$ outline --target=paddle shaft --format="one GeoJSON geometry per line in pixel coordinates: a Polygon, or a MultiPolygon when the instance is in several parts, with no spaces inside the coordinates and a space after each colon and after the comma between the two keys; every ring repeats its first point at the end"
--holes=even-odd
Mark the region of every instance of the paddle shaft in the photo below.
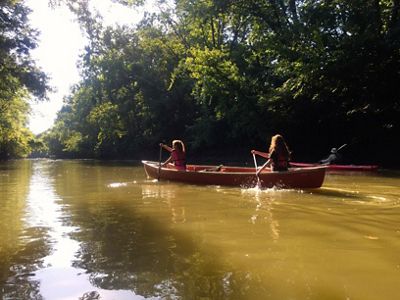
{"type": "Polygon", "coordinates": [[[257,163],[257,162],[254,152],[253,154],[253,158],[255,166],[255,172],[257,179],[257,185],[260,186],[260,179],[257,173],[258,168],[257,163]]]}
{"type": "Polygon", "coordinates": [[[157,180],[159,180],[160,176],[161,167],[162,151],[162,147],[160,144],[159,157],[159,164],[157,176],[157,180]]]}

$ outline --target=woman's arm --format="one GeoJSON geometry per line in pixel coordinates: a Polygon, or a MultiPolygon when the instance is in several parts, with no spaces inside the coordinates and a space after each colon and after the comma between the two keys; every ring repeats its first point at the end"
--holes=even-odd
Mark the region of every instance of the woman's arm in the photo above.
{"type": "Polygon", "coordinates": [[[271,159],[268,159],[266,163],[257,170],[256,174],[259,175],[260,172],[261,174],[261,171],[271,164],[271,159]]]}
{"type": "Polygon", "coordinates": [[[172,156],[170,156],[166,161],[162,163],[162,166],[166,166],[168,163],[172,161],[172,156]]]}
{"type": "Polygon", "coordinates": [[[254,154],[261,156],[268,159],[269,157],[269,153],[267,152],[263,152],[255,150],[251,150],[251,153],[254,154]]]}
{"type": "Polygon", "coordinates": [[[167,145],[166,145],[162,143],[160,143],[160,146],[166,150],[170,152],[172,152],[173,149],[167,145]]]}

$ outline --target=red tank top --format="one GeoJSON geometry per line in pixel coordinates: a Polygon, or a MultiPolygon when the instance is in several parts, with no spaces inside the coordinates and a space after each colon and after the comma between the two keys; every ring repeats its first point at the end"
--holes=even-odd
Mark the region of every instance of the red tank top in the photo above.
{"type": "Polygon", "coordinates": [[[171,154],[172,156],[173,162],[175,166],[178,170],[186,170],[186,157],[185,152],[181,152],[179,151],[173,150],[171,154]]]}

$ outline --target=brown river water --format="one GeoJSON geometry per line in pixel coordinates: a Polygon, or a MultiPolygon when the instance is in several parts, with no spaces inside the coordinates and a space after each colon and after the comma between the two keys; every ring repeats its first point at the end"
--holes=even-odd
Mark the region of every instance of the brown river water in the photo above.
{"type": "Polygon", "coordinates": [[[400,171],[381,171],[372,173],[328,173],[322,188],[313,190],[285,190],[191,185],[147,179],[142,166],[133,162],[102,162],[78,160],[19,160],[0,163],[0,299],[259,299],[294,300],[298,299],[359,300],[400,299],[400,171]]]}

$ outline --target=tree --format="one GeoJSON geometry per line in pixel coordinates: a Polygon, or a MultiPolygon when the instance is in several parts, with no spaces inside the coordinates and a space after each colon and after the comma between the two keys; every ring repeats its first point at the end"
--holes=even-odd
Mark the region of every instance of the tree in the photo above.
{"type": "Polygon", "coordinates": [[[30,11],[21,1],[15,1],[7,0],[0,3],[0,158],[26,156],[30,152],[29,142],[33,136],[26,127],[29,108],[27,101],[28,97],[32,95],[38,99],[46,98],[46,92],[49,88],[47,84],[48,78],[35,64],[30,55],[30,51],[36,47],[37,32],[28,26],[28,15],[30,11]]]}
{"type": "MultiPolygon", "coordinates": [[[[101,154],[110,153],[114,156],[140,155],[139,151],[153,147],[162,139],[184,138],[191,150],[229,149],[242,145],[244,149],[265,144],[271,134],[282,133],[296,149],[296,155],[314,157],[335,145],[349,143],[356,152],[353,159],[372,159],[371,152],[359,151],[380,141],[389,146],[400,132],[398,116],[400,108],[399,99],[400,60],[399,47],[399,1],[353,0],[316,1],[312,0],[253,1],[231,0],[216,1],[212,0],[197,1],[177,0],[172,7],[169,2],[160,1],[160,14],[148,15],[137,27],[103,28],[100,17],[91,15],[85,2],[75,10],[90,39],[82,60],[82,80],[77,86],[66,105],[71,114],[61,114],[56,130],[62,132],[60,144],[79,153],[94,153],[101,148],[101,154]]],[[[380,147],[380,155],[391,156],[388,151],[394,147],[380,147]]],[[[137,1],[121,1],[126,6],[137,5],[137,1]]]]}

